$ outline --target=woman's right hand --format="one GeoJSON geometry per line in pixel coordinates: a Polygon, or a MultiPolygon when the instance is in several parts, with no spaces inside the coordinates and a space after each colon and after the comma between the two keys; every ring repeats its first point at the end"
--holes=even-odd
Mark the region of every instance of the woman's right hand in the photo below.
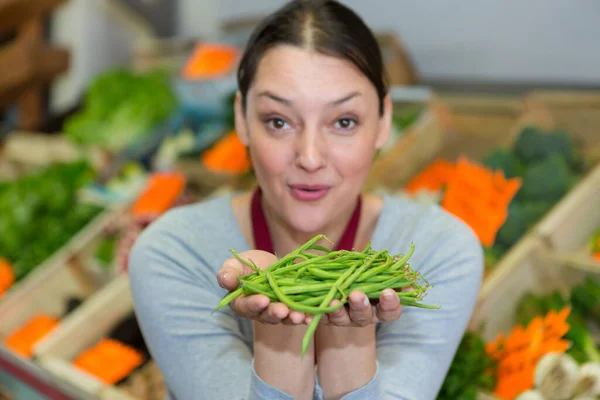
{"type": "MultiPolygon", "coordinates": [[[[231,306],[237,314],[241,317],[250,319],[267,324],[277,324],[282,323],[288,325],[297,325],[304,324],[306,319],[304,313],[290,310],[285,304],[278,302],[271,302],[267,296],[260,294],[247,296],[241,295],[231,302],[231,306]]],[[[217,274],[217,279],[220,286],[230,291],[235,289],[239,286],[238,277],[250,274],[254,272],[251,268],[247,266],[234,257],[226,260],[217,274]]],[[[251,250],[239,254],[243,259],[250,260],[260,268],[264,269],[278,260],[274,255],[265,251],[251,250]]]]}

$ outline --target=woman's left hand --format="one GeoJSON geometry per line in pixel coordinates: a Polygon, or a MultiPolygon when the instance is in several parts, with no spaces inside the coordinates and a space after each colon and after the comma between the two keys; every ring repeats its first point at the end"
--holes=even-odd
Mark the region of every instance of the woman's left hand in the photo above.
{"type": "MultiPolygon", "coordinates": [[[[325,324],[346,327],[363,327],[380,322],[391,322],[396,320],[401,316],[402,308],[397,295],[393,289],[385,289],[381,294],[377,305],[372,305],[370,301],[364,293],[357,291],[353,291],[349,296],[347,307],[341,307],[337,311],[323,315],[320,322],[325,324]]],[[[331,305],[339,304],[339,300],[334,300],[331,305]]],[[[307,322],[311,322],[312,316],[307,316],[307,322]]]]}

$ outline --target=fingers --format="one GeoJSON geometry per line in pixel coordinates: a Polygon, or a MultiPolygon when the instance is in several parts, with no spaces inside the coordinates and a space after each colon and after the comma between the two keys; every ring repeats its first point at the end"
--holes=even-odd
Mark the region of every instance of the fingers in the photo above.
{"type": "Polygon", "coordinates": [[[295,311],[290,311],[289,317],[288,318],[291,323],[295,325],[297,325],[302,324],[305,318],[305,314],[301,312],[295,311]]]}
{"type": "Polygon", "coordinates": [[[257,319],[260,322],[267,324],[271,324],[275,325],[283,322],[283,320],[287,318],[290,312],[287,306],[282,303],[271,303],[265,310],[261,312],[257,319]]]}
{"type": "MultiPolygon", "coordinates": [[[[350,316],[347,311],[346,307],[340,307],[339,309],[326,315],[323,316],[328,318],[323,322],[331,325],[342,326],[349,326],[353,325],[350,316]]],[[[339,304],[340,300],[335,300],[331,303],[331,307],[336,305],[339,304]]]]}
{"type": "Polygon", "coordinates": [[[270,304],[270,300],[268,297],[261,294],[256,295],[246,296],[242,295],[235,299],[231,304],[232,308],[234,309],[237,314],[244,318],[252,319],[256,319],[270,304]]]}
{"type": "Polygon", "coordinates": [[[391,289],[387,289],[381,292],[379,303],[376,309],[376,318],[378,322],[389,322],[397,320],[401,316],[402,310],[399,299],[395,291],[391,289]]]}
{"type": "Polygon", "coordinates": [[[370,325],[373,321],[373,314],[370,302],[368,298],[364,293],[357,291],[353,291],[349,297],[349,316],[352,321],[354,325],[362,327],[370,325]]]}

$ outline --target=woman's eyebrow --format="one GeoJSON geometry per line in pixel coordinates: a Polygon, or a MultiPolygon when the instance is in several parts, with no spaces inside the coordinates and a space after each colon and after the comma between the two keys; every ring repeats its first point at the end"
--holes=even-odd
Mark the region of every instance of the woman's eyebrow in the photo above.
{"type": "MultiPolygon", "coordinates": [[[[266,90],[258,94],[259,97],[266,97],[289,107],[293,105],[293,102],[290,100],[277,95],[270,91],[266,90]]],[[[359,91],[354,91],[343,97],[339,99],[333,101],[328,104],[331,106],[337,106],[346,102],[357,96],[363,95],[359,91]]]]}

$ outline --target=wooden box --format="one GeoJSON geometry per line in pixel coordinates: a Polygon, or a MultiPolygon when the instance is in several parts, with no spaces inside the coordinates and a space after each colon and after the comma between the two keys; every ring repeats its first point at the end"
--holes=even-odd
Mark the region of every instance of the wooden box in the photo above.
{"type": "MultiPolygon", "coordinates": [[[[54,331],[35,347],[36,362],[54,376],[101,400],[131,400],[135,398],[122,389],[105,383],[99,379],[73,366],[72,361],[83,351],[91,347],[108,334],[113,327],[123,318],[132,312],[133,306],[128,277],[126,274],[122,274],[101,290],[93,295],[88,301],[72,314],[71,318],[54,331]],[[93,325],[93,329],[86,328],[93,325]]],[[[154,398],[165,398],[164,385],[160,385],[153,394],[154,398]]],[[[153,362],[149,361],[150,366],[154,367],[153,362]]]]}
{"type": "Polygon", "coordinates": [[[600,260],[594,259],[588,246],[590,240],[600,228],[600,166],[597,166],[569,193],[535,229],[537,235],[548,247],[547,257],[572,267],[600,274],[600,260]]]}

